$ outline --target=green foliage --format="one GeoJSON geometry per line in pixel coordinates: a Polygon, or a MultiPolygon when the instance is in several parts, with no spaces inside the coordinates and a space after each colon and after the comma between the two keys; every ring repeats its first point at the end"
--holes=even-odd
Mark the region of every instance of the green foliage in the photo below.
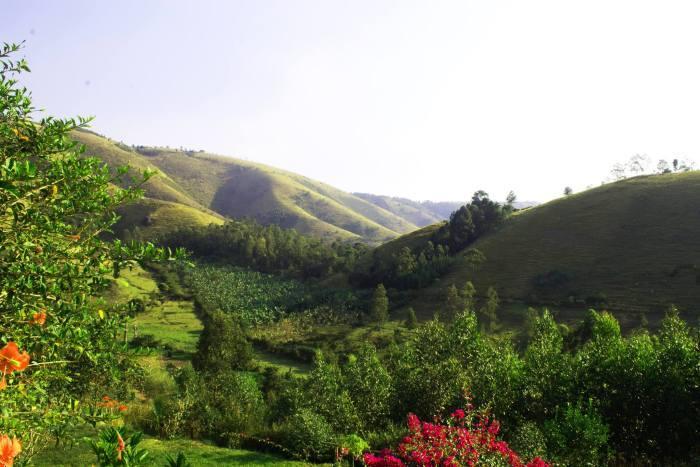
{"type": "Polygon", "coordinates": [[[517,427],[510,443],[511,447],[524,458],[531,459],[538,457],[548,459],[547,452],[546,438],[539,426],[535,423],[531,421],[527,421],[517,427]]]}
{"type": "Polygon", "coordinates": [[[263,272],[274,273],[288,273],[306,278],[327,276],[336,272],[347,272],[352,269],[358,257],[366,251],[367,247],[359,243],[338,242],[328,243],[312,237],[303,235],[292,229],[283,229],[276,225],[264,226],[250,220],[234,220],[221,225],[210,225],[206,227],[194,227],[179,229],[168,233],[160,238],[160,243],[170,246],[185,247],[199,257],[210,258],[236,266],[249,267],[263,272]]]}
{"type": "Polygon", "coordinates": [[[281,429],[282,433],[282,440],[287,448],[307,459],[316,460],[327,460],[332,458],[336,444],[337,439],[330,425],[323,416],[308,409],[301,409],[286,420],[281,429]]]}
{"type": "Polygon", "coordinates": [[[554,419],[545,422],[544,427],[548,452],[557,463],[570,466],[591,465],[604,465],[607,460],[608,429],[599,415],[589,408],[584,412],[575,406],[567,406],[564,410],[556,414],[554,419]]]}
{"type": "Polygon", "coordinates": [[[437,232],[433,240],[437,243],[447,244],[453,253],[457,253],[500,225],[505,218],[512,212],[511,205],[502,205],[489,199],[488,194],[482,191],[476,191],[470,202],[451,214],[449,222],[437,232]]]}
{"type": "Polygon", "coordinates": [[[196,353],[193,358],[192,363],[197,370],[204,372],[216,373],[224,371],[241,370],[250,368],[253,357],[253,350],[245,335],[243,330],[235,318],[221,311],[214,311],[204,314],[203,319],[204,329],[200,335],[196,353]]]}
{"type": "Polygon", "coordinates": [[[125,430],[119,428],[111,427],[102,431],[99,435],[98,440],[92,442],[92,448],[97,458],[97,464],[101,467],[124,466],[142,466],[148,456],[148,451],[137,447],[142,439],[142,433],[136,432],[127,437],[125,430]]]}
{"type": "Polygon", "coordinates": [[[109,286],[108,274],[118,277],[121,270],[135,261],[164,260],[172,255],[151,245],[118,242],[106,243],[100,239],[117,220],[114,210],[122,204],[138,199],[141,194],[140,186],[154,174],[147,171],[132,179],[126,178],[127,168],[111,171],[99,160],[85,156],[84,149],[68,137],[72,130],[86,126],[90,120],[81,118],[63,120],[50,117],[38,119],[28,91],[18,85],[16,74],[29,69],[23,60],[15,62],[8,57],[20,48],[6,43],[0,50],[0,256],[0,326],[5,344],[11,340],[30,355],[32,363],[24,373],[8,378],[9,387],[0,393],[4,415],[0,421],[0,433],[17,433],[22,438],[25,453],[32,453],[34,441],[40,438],[28,433],[44,433],[69,421],[88,420],[94,422],[101,417],[94,408],[95,396],[115,385],[126,394],[133,367],[123,346],[114,336],[128,315],[117,308],[96,309],[95,297],[109,286]],[[46,321],[43,325],[31,322],[36,313],[45,313],[46,321]],[[114,189],[114,184],[121,184],[125,189],[114,189]],[[78,399],[86,399],[86,404],[76,404],[78,399]]]}
{"type": "Polygon", "coordinates": [[[479,310],[479,314],[483,325],[492,332],[494,332],[496,328],[498,319],[497,312],[500,302],[498,294],[495,288],[489,287],[487,291],[487,295],[486,300],[482,307],[479,310]]]}
{"type": "Polygon", "coordinates": [[[409,307],[407,311],[406,327],[409,329],[415,329],[418,325],[418,323],[415,311],[412,307],[409,307]]]}
{"type": "Polygon", "coordinates": [[[174,459],[171,455],[166,455],[166,467],[193,467],[191,463],[187,459],[184,453],[181,450],[174,459]]]}
{"type": "Polygon", "coordinates": [[[370,316],[373,322],[381,324],[388,320],[389,308],[389,303],[386,291],[382,283],[376,287],[371,300],[370,309],[370,316]]]}
{"type": "Polygon", "coordinates": [[[391,377],[380,361],[375,348],[370,345],[364,345],[357,354],[349,357],[347,365],[342,369],[348,391],[353,404],[356,409],[362,428],[362,433],[366,433],[383,427],[387,424],[394,401],[394,395],[391,377]]]}
{"type": "Polygon", "coordinates": [[[363,439],[359,436],[355,434],[352,434],[341,437],[338,442],[339,446],[343,449],[347,449],[350,456],[354,459],[359,458],[362,454],[370,449],[369,444],[363,439]]]}
{"type": "Polygon", "coordinates": [[[226,313],[234,316],[244,324],[250,324],[269,323],[283,316],[286,309],[298,306],[305,297],[305,289],[301,283],[293,280],[286,280],[257,272],[200,265],[189,273],[189,282],[193,290],[196,302],[207,310],[214,310],[219,309],[226,313]]]}
{"type": "Polygon", "coordinates": [[[445,318],[450,322],[459,312],[464,310],[463,302],[455,285],[453,284],[448,287],[446,296],[445,301],[445,305],[444,309],[446,313],[445,318]]]}

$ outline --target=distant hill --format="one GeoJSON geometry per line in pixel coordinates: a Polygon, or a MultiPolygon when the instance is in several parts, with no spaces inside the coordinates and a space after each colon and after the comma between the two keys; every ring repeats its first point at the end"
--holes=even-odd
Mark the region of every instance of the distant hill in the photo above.
{"type": "Polygon", "coordinates": [[[124,231],[132,222],[147,236],[177,226],[186,219],[188,224],[207,224],[211,222],[222,222],[225,217],[250,217],[264,224],[276,224],[322,238],[337,238],[378,243],[417,229],[415,224],[385,209],[356,196],[303,176],[264,165],[203,152],[144,147],[132,148],[112,141],[89,131],[75,131],[72,136],[86,146],[88,155],[100,157],[112,167],[129,164],[137,170],[149,168],[157,169],[160,173],[145,185],[146,200],[127,209],[130,221],[124,220],[116,228],[124,231]],[[178,208],[182,216],[175,215],[178,208]]]}
{"type": "MultiPolygon", "coordinates": [[[[353,193],[354,195],[363,199],[392,213],[419,227],[424,227],[428,225],[449,219],[450,215],[460,207],[466,203],[466,201],[446,201],[442,202],[426,201],[415,201],[407,198],[378,195],[366,193],[353,193]]],[[[537,205],[537,202],[527,201],[521,202],[517,201],[513,204],[517,209],[521,209],[531,207],[537,205]]]]}
{"type": "MultiPolygon", "coordinates": [[[[636,312],[662,313],[671,303],[690,313],[700,309],[700,171],[687,173],[643,176],[612,183],[517,212],[496,231],[472,244],[486,256],[486,261],[476,271],[460,256],[451,271],[434,285],[416,292],[415,307],[430,316],[443,297],[446,287],[453,283],[460,286],[471,279],[482,294],[488,286],[495,286],[503,299],[585,308],[591,306],[636,312]]],[[[399,250],[403,246],[414,246],[426,241],[438,226],[434,225],[396,239],[378,248],[375,254],[380,257],[399,250]]]]}

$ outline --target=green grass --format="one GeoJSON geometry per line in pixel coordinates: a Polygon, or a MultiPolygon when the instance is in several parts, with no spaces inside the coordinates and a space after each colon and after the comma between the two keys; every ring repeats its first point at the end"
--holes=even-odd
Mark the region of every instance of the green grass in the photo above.
{"type": "Polygon", "coordinates": [[[190,359],[196,348],[199,335],[203,327],[201,322],[195,314],[192,302],[182,301],[166,301],[162,304],[151,308],[144,312],[137,315],[133,323],[139,335],[149,334],[154,336],[162,345],[167,345],[172,351],[173,358],[182,359],[190,359]]]}
{"type": "Polygon", "coordinates": [[[112,280],[112,284],[105,294],[105,298],[111,303],[125,303],[132,299],[139,298],[147,301],[158,294],[158,286],[149,273],[136,264],[131,269],[126,268],[120,272],[120,277],[112,280]]]}
{"type": "MultiPolygon", "coordinates": [[[[563,316],[581,316],[589,306],[585,302],[585,298],[603,294],[607,297],[608,305],[628,326],[636,325],[643,311],[651,322],[657,321],[671,303],[680,306],[683,316],[692,321],[697,317],[697,305],[700,301],[700,214],[700,172],[638,177],[606,185],[522,211],[513,216],[499,229],[476,242],[473,246],[482,251],[488,260],[475,272],[461,259],[447,275],[430,287],[415,293],[411,304],[423,318],[429,318],[437,307],[442,305],[447,287],[453,283],[459,286],[471,279],[482,295],[490,285],[496,287],[500,296],[508,301],[521,302],[534,298],[549,304],[563,316]],[[535,277],[550,271],[560,271],[569,277],[569,281],[547,292],[534,286],[535,277]]],[[[387,255],[404,245],[411,245],[427,239],[428,228],[397,239],[379,248],[379,255],[387,255]]]]}
{"type": "MultiPolygon", "coordinates": [[[[191,464],[196,467],[219,466],[268,466],[293,467],[311,465],[306,463],[288,460],[268,454],[245,450],[221,448],[204,442],[185,439],[163,440],[147,437],[138,446],[149,451],[147,466],[164,466],[166,455],[176,456],[179,451],[183,452],[191,464]]],[[[81,439],[72,447],[66,447],[62,446],[58,448],[49,447],[35,456],[33,460],[33,465],[42,466],[89,466],[94,464],[95,458],[88,441],[81,439]]],[[[82,436],[93,438],[97,436],[97,431],[87,426],[82,432],[82,436]]]]}
{"type": "Polygon", "coordinates": [[[158,169],[160,174],[149,181],[144,188],[149,199],[123,209],[124,220],[114,229],[119,233],[136,225],[149,237],[173,227],[189,224],[206,224],[221,220],[222,216],[235,217],[252,217],[261,222],[295,228],[303,233],[330,238],[361,239],[373,242],[379,242],[416,229],[416,225],[405,218],[359,197],[300,175],[256,163],[200,152],[186,152],[162,148],[146,148],[139,153],[88,131],[75,131],[73,137],[87,146],[87,154],[99,157],[113,167],[129,164],[138,172],[147,169],[158,169]],[[153,224],[149,226],[144,225],[145,216],[152,216],[153,224]]]}

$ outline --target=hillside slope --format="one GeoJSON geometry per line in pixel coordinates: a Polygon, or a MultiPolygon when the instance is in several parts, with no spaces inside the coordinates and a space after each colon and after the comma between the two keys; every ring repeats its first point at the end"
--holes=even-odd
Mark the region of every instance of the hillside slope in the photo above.
{"type": "Polygon", "coordinates": [[[447,219],[451,213],[459,208],[464,202],[420,202],[404,198],[370,194],[368,193],[354,193],[355,195],[400,217],[420,227],[424,227],[447,219]]]}
{"type": "Polygon", "coordinates": [[[330,186],[293,173],[260,164],[202,152],[172,150],[165,148],[145,148],[139,147],[138,151],[114,143],[91,132],[75,132],[75,139],[86,145],[88,154],[100,157],[112,167],[128,163],[136,169],[154,168],[159,170],[160,175],[149,181],[145,188],[147,197],[184,205],[216,218],[231,217],[251,217],[264,224],[276,224],[283,227],[294,228],[303,233],[325,238],[337,238],[379,242],[393,238],[416,229],[416,225],[363,199],[330,186]]]}
{"type": "MultiPolygon", "coordinates": [[[[593,306],[630,311],[660,312],[671,304],[692,312],[700,302],[700,172],[637,177],[606,185],[519,212],[497,230],[473,244],[488,258],[476,272],[461,259],[437,284],[419,292],[419,303],[436,303],[443,297],[445,288],[453,283],[460,285],[471,279],[482,294],[488,286],[495,286],[502,298],[581,307],[593,306]]],[[[420,236],[415,233],[391,242],[386,246],[395,249],[403,243],[414,243],[420,236]]]]}

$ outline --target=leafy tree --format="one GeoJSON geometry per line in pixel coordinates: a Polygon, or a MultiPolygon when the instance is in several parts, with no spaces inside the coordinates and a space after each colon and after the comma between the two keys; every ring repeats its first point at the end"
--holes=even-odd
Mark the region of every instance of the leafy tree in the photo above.
{"type": "Polygon", "coordinates": [[[475,301],[476,289],[471,281],[467,281],[459,292],[460,298],[462,303],[462,307],[464,310],[475,311],[475,301]]]}
{"type": "Polygon", "coordinates": [[[573,194],[573,189],[571,187],[567,186],[564,190],[564,195],[567,196],[571,196],[569,195],[573,194]]]}
{"type": "Polygon", "coordinates": [[[370,315],[373,321],[378,324],[384,324],[388,319],[389,302],[384,284],[379,284],[376,288],[371,299],[370,310],[370,315]]]}
{"type": "Polygon", "coordinates": [[[418,323],[415,311],[412,307],[409,307],[407,311],[407,315],[406,326],[409,329],[415,329],[418,325],[418,323]]]}
{"type": "Polygon", "coordinates": [[[11,56],[20,49],[19,45],[5,44],[0,47],[0,259],[0,326],[5,349],[17,348],[27,363],[22,372],[5,371],[7,378],[2,380],[0,433],[16,433],[21,439],[25,460],[35,449],[34,443],[50,430],[70,422],[96,418],[82,411],[96,405],[95,394],[127,393],[133,366],[122,343],[113,338],[124,323],[122,314],[95,299],[109,285],[109,272],[114,276],[135,261],[167,259],[169,255],[151,245],[108,243],[100,239],[116,221],[115,207],[142,196],[138,186],[154,174],[148,172],[128,182],[126,167],[112,173],[100,160],[84,156],[84,148],[70,139],[70,132],[88,126],[89,119],[39,118],[28,91],[17,84],[17,74],[30,71],[24,60],[14,61],[11,56]]]}
{"type": "Polygon", "coordinates": [[[217,310],[205,315],[203,320],[204,328],[200,335],[197,347],[197,351],[192,360],[193,366],[199,371],[216,373],[223,371],[229,371],[246,369],[250,367],[253,357],[253,350],[241,327],[232,316],[217,310]]]}
{"type": "Polygon", "coordinates": [[[393,403],[393,390],[391,378],[379,359],[375,348],[370,344],[362,346],[358,353],[350,356],[347,364],[344,369],[345,381],[351,398],[363,427],[363,433],[372,432],[387,424],[393,403]]]}
{"type": "Polygon", "coordinates": [[[497,312],[500,302],[498,294],[495,288],[489,287],[487,290],[487,294],[486,301],[480,309],[480,314],[484,322],[492,332],[495,330],[497,323],[497,312]]]}
{"type": "Polygon", "coordinates": [[[450,322],[459,312],[464,310],[464,304],[456,287],[453,283],[448,288],[446,293],[445,304],[445,308],[446,314],[445,318],[450,322]]]}

